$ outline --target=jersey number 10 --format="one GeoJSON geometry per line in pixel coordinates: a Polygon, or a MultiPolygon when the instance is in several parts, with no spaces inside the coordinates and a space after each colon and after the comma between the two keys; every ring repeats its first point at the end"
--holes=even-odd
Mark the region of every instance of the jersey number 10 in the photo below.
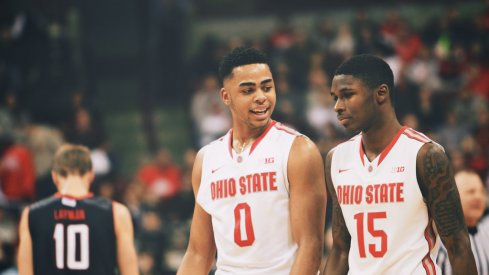
{"type": "Polygon", "coordinates": [[[89,227],[85,224],[75,224],[67,225],[65,231],[65,226],[61,223],[56,224],[53,236],[55,243],[56,265],[58,269],[65,269],[65,255],[67,255],[66,260],[66,268],[73,270],[86,270],[89,266],[89,227]],[[79,237],[79,247],[77,244],[77,234],[79,237]],[[64,240],[65,236],[67,237],[66,246],[64,240]]]}

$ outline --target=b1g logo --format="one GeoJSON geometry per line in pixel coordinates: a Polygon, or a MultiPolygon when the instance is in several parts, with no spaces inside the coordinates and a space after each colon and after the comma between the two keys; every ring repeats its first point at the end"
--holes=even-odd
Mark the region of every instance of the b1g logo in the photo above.
{"type": "Polygon", "coordinates": [[[265,164],[270,164],[274,163],[274,158],[272,157],[267,157],[269,158],[265,158],[265,164]]]}
{"type": "Polygon", "coordinates": [[[392,167],[391,172],[394,173],[401,173],[405,171],[405,167],[403,166],[398,166],[396,167],[392,167]]]}

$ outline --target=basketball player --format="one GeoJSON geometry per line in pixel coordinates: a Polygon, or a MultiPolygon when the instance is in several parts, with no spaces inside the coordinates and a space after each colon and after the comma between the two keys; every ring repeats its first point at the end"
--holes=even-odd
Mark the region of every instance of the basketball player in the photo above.
{"type": "MultiPolygon", "coordinates": [[[[468,228],[471,245],[479,275],[489,275],[489,216],[483,216],[486,208],[487,199],[484,184],[478,174],[471,170],[461,170],[455,174],[455,180],[459,192],[465,220],[466,224],[468,228]]],[[[438,255],[437,262],[440,266],[444,275],[449,275],[453,274],[452,269],[447,257],[447,251],[442,245],[438,255]]]]}
{"type": "Polygon", "coordinates": [[[333,246],[324,269],[324,274],[440,274],[440,269],[435,262],[440,240],[445,244],[455,274],[477,274],[458,193],[448,159],[442,147],[414,129],[401,126],[396,117],[392,98],[394,90],[392,69],[381,59],[371,55],[358,55],[344,62],[336,71],[332,82],[331,93],[336,102],[334,108],[341,123],[348,131],[359,134],[329,151],[326,162],[326,179],[328,190],[332,198],[333,212],[332,220],[333,246]]]}
{"type": "Polygon", "coordinates": [[[138,274],[136,254],[133,241],[133,228],[131,218],[128,210],[124,205],[98,197],[94,197],[88,190],[94,177],[89,149],[83,146],[66,144],[61,146],[57,151],[53,163],[52,176],[58,191],[54,196],[37,202],[24,210],[20,222],[20,239],[18,259],[19,275],[44,274],[55,275],[60,274],[114,274],[131,275],[138,274]]]}
{"type": "Polygon", "coordinates": [[[320,153],[312,141],[300,134],[271,119],[276,100],[276,93],[271,70],[263,53],[255,49],[238,47],[224,58],[219,69],[223,87],[220,92],[221,99],[230,109],[233,123],[232,128],[226,135],[204,147],[199,152],[193,168],[193,185],[196,201],[189,244],[178,274],[208,274],[217,251],[217,274],[317,274],[321,260],[325,214],[326,192],[324,181],[324,170],[320,153]]]}

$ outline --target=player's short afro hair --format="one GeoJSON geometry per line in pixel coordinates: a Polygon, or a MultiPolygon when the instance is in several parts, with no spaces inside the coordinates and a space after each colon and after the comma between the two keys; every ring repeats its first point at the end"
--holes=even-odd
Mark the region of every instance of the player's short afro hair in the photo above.
{"type": "Polygon", "coordinates": [[[390,90],[391,98],[393,98],[394,86],[394,80],[393,73],[389,65],[382,59],[374,55],[366,54],[360,54],[352,57],[341,64],[336,70],[334,75],[350,75],[363,81],[371,89],[378,87],[382,84],[386,84],[390,90]]]}
{"type": "Polygon", "coordinates": [[[261,51],[254,48],[248,47],[238,47],[235,48],[223,58],[219,66],[219,79],[222,84],[225,78],[231,77],[234,68],[245,65],[252,64],[266,64],[270,67],[268,59],[265,53],[261,51]]]}

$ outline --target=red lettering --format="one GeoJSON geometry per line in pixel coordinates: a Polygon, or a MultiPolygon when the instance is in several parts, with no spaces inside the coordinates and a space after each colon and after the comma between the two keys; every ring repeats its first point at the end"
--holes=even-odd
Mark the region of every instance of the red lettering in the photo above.
{"type": "Polygon", "coordinates": [[[386,184],[381,184],[380,187],[380,202],[383,203],[387,203],[389,201],[388,196],[388,185],[386,184]]]}
{"type": "Polygon", "coordinates": [[[375,184],[374,186],[373,184],[374,192],[374,202],[377,203],[379,202],[379,189],[380,185],[379,184],[375,184]]]}
{"type": "Polygon", "coordinates": [[[343,193],[343,202],[344,204],[348,204],[352,203],[350,201],[350,187],[351,186],[347,185],[342,188],[344,188],[343,193]]]}
{"type": "Polygon", "coordinates": [[[403,191],[404,184],[401,182],[396,184],[396,201],[399,202],[404,202],[403,191]]]}
{"type": "Polygon", "coordinates": [[[72,220],[84,220],[85,218],[85,211],[82,209],[71,210],[65,209],[57,209],[59,210],[54,210],[53,214],[55,220],[61,220],[65,219],[72,220]]]}
{"type": "Polygon", "coordinates": [[[389,202],[395,202],[395,195],[394,197],[395,185],[397,184],[393,183],[390,183],[388,184],[390,193],[389,194],[389,202]]]}
{"type": "Polygon", "coordinates": [[[216,183],[217,187],[216,185],[216,198],[219,199],[223,197],[223,193],[222,180],[218,180],[216,183]]]}
{"type": "Polygon", "coordinates": [[[261,188],[260,174],[253,174],[253,192],[260,192],[262,191],[261,188]]]}
{"type": "Polygon", "coordinates": [[[244,176],[242,176],[239,178],[240,192],[242,195],[246,194],[246,187],[245,183],[246,179],[244,176]]]}
{"type": "Polygon", "coordinates": [[[269,181],[270,191],[276,191],[278,189],[276,185],[275,186],[276,182],[276,172],[271,172],[267,173],[269,174],[269,181]]]}
{"type": "Polygon", "coordinates": [[[233,197],[236,195],[236,182],[234,178],[230,178],[229,181],[229,194],[232,198],[233,197]]]}
{"type": "Polygon", "coordinates": [[[343,203],[342,198],[342,186],[338,186],[337,189],[337,193],[338,203],[341,204],[343,203]]]}
{"type": "Polygon", "coordinates": [[[362,200],[362,196],[363,190],[362,186],[356,186],[355,189],[355,204],[361,204],[362,200]]]}
{"type": "Polygon", "coordinates": [[[215,200],[215,194],[216,196],[215,191],[215,182],[211,182],[211,196],[212,200],[215,200]]]}
{"type": "Polygon", "coordinates": [[[252,176],[251,174],[246,176],[247,184],[247,193],[248,193],[252,190],[251,188],[252,180],[252,176]]]}
{"type": "Polygon", "coordinates": [[[267,172],[263,172],[265,173],[261,173],[261,178],[263,186],[263,191],[268,191],[268,177],[269,173],[267,172]]]}
{"type": "Polygon", "coordinates": [[[368,204],[371,204],[373,201],[373,196],[372,192],[373,187],[370,185],[369,184],[366,188],[366,199],[365,199],[368,204]]]}

